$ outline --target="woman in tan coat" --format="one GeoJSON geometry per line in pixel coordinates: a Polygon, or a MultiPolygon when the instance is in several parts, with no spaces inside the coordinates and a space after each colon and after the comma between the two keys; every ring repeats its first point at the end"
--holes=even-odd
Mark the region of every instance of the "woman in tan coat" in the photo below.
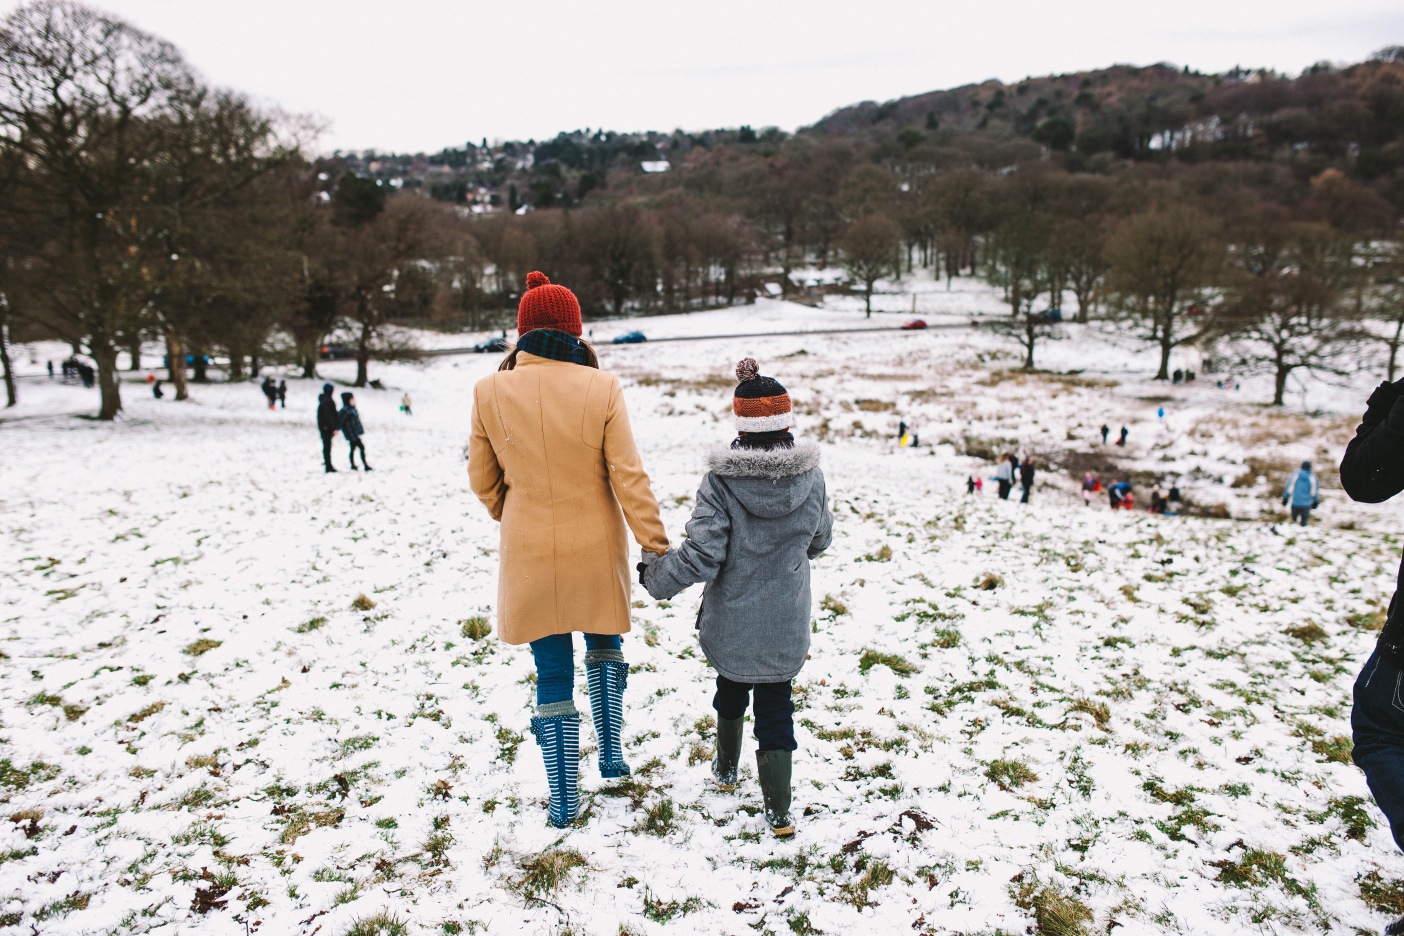
{"type": "Polygon", "coordinates": [[[573,293],[533,271],[518,309],[518,343],[497,371],[475,385],[468,470],[472,489],[500,525],[498,635],[509,644],[530,643],[537,667],[537,709],[530,726],[543,752],[550,789],[550,822],[561,828],[571,823],[579,813],[577,783],[580,716],[573,702],[573,632],[585,633],[585,662],[602,777],[620,777],[630,772],[622,757],[622,694],[628,674],[619,636],[629,631],[632,575],[626,525],[647,561],[668,551],[668,542],[653,493],[636,448],[618,380],[600,369],[592,349],[581,338],[580,306],[573,293]]]}

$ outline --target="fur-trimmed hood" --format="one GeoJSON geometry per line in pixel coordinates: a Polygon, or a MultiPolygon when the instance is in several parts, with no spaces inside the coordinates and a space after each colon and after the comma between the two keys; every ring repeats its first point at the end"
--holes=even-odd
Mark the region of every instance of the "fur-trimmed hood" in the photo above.
{"type": "Polygon", "coordinates": [[[802,474],[818,466],[820,459],[820,449],[814,442],[800,441],[791,446],[765,449],[718,447],[711,450],[706,455],[706,469],[719,476],[729,478],[762,478],[774,481],[783,478],[802,474]]]}
{"type": "Polygon", "coordinates": [[[756,516],[773,518],[787,515],[804,503],[817,480],[822,476],[819,471],[820,449],[814,442],[801,441],[788,448],[755,449],[719,447],[707,452],[706,468],[735,495],[745,509],[756,516]]]}

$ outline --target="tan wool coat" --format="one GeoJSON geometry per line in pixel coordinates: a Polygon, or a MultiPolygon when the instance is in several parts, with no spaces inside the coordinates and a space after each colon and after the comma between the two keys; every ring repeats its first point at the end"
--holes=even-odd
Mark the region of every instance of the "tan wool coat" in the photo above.
{"type": "Polygon", "coordinates": [[[490,374],[475,385],[468,469],[471,487],[500,526],[498,601],[498,634],[508,644],[522,644],[550,635],[577,631],[606,634],[629,632],[633,565],[625,525],[641,547],[662,555],[669,547],[658,506],[636,448],[620,387],[615,375],[593,368],[519,352],[515,369],[490,374]]]}

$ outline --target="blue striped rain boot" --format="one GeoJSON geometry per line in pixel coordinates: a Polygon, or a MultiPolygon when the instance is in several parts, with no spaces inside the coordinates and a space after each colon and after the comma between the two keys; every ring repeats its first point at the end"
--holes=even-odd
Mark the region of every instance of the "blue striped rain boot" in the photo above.
{"type": "Polygon", "coordinates": [[[578,817],[580,810],[578,790],[579,738],[580,716],[572,700],[540,705],[530,723],[531,730],[541,748],[550,791],[549,820],[557,828],[566,828],[578,817]]]}
{"type": "Polygon", "coordinates": [[[622,740],[622,695],[626,686],[629,668],[620,650],[586,650],[585,665],[594,726],[598,745],[598,762],[601,778],[617,778],[630,775],[630,767],[623,761],[622,740]]]}

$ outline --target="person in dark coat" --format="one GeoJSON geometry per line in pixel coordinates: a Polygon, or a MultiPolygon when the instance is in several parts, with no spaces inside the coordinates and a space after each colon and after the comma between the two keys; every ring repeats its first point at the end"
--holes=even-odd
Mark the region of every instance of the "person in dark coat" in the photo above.
{"type": "Polygon", "coordinates": [[[365,447],[361,440],[364,432],[357,410],[353,394],[344,391],[341,395],[343,405],[338,415],[339,427],[350,446],[350,462],[352,470],[359,470],[356,461],[356,451],[360,451],[363,465],[366,471],[372,470],[367,461],[365,447]]]}
{"type": "Polygon", "coordinates": [[[1016,455],[1010,453],[1001,460],[995,476],[997,483],[998,495],[1000,499],[1007,500],[1011,492],[1018,468],[1018,460],[1016,455]]]}
{"type": "Polygon", "coordinates": [[[1103,445],[1107,444],[1110,428],[1107,424],[1103,424],[1100,430],[1102,442],[1103,445]]]}
{"type": "Polygon", "coordinates": [[[286,408],[286,403],[287,387],[286,380],[280,380],[277,387],[277,398],[280,404],[281,408],[286,408]]]}
{"type": "Polygon", "coordinates": [[[152,394],[155,399],[162,399],[164,395],[162,387],[162,381],[158,379],[153,382],[152,387],[152,394]]]}
{"type": "Polygon", "coordinates": [[[268,408],[271,410],[276,407],[277,399],[277,388],[270,376],[265,376],[261,386],[261,390],[265,397],[268,403],[268,408]]]}
{"type": "MultiPolygon", "coordinates": [[[[1352,760],[1362,769],[1375,802],[1388,821],[1396,845],[1404,850],[1404,711],[1397,702],[1404,673],[1404,603],[1399,600],[1404,588],[1404,562],[1400,565],[1396,591],[1389,604],[1386,621],[1375,647],[1354,683],[1351,719],[1353,734],[1352,760]]],[[[1339,469],[1343,489],[1354,502],[1380,503],[1404,491],[1404,380],[1381,383],[1369,397],[1365,414],[1345,452],[1339,469]]],[[[1404,916],[1385,929],[1386,934],[1404,934],[1404,916]]]]}
{"type": "Polygon", "coordinates": [[[1129,434],[1129,430],[1124,424],[1120,430],[1120,434],[1119,439],[1116,445],[1124,447],[1129,434]]]}
{"type": "Polygon", "coordinates": [[[1021,490],[1021,496],[1020,503],[1028,504],[1036,473],[1034,460],[1033,456],[1027,456],[1019,468],[1019,475],[1021,490]]]}
{"type": "Polygon", "coordinates": [[[336,473],[331,461],[331,448],[332,440],[339,428],[339,418],[333,395],[333,385],[325,382],[318,400],[317,423],[322,442],[325,472],[336,473]]]}

